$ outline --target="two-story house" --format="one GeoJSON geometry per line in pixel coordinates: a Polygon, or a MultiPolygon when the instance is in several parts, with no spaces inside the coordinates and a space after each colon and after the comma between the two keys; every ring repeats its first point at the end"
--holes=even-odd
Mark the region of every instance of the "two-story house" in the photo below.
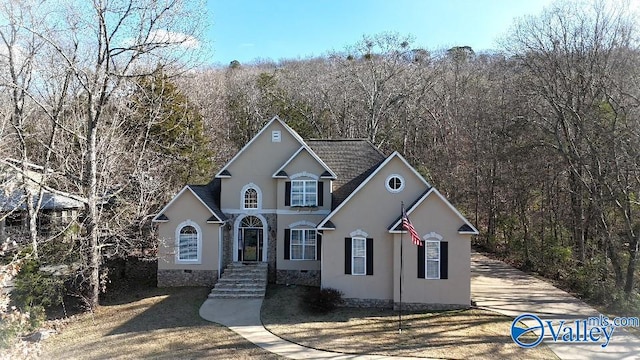
{"type": "Polygon", "coordinates": [[[269,282],[310,285],[340,289],[349,303],[382,306],[390,306],[399,301],[401,270],[403,281],[403,302],[430,307],[468,307],[470,300],[470,237],[478,231],[396,151],[387,157],[367,140],[305,140],[276,116],[230,160],[207,185],[186,185],[154,218],[159,228],[158,286],[213,285],[227,265],[233,262],[262,262],[268,264],[269,282]],[[422,241],[421,247],[414,245],[402,225],[401,204],[405,204],[406,211],[422,241]]]}

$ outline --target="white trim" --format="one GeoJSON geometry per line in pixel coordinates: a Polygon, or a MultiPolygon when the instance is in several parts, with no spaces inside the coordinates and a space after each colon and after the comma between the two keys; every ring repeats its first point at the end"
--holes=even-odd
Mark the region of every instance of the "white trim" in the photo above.
{"type": "Polygon", "coordinates": [[[179,224],[176,228],[175,233],[175,243],[176,247],[175,260],[175,264],[201,264],[202,260],[202,230],[198,224],[189,219],[187,219],[179,224]],[[180,259],[180,231],[187,226],[191,226],[195,228],[197,233],[197,256],[195,260],[186,260],[180,259]]]}
{"type": "MultiPolygon", "coordinates": [[[[459,234],[478,235],[479,233],[477,229],[447,200],[438,190],[432,187],[429,191],[420,198],[411,208],[407,210],[407,215],[410,215],[415,209],[419,207],[422,202],[429,196],[434,192],[465,224],[471,227],[472,231],[467,231],[459,232],[459,234]]],[[[403,231],[393,230],[401,223],[402,219],[401,218],[393,224],[390,228],[389,233],[400,233],[403,231]]]]}
{"type": "Polygon", "coordinates": [[[358,229],[350,233],[350,237],[352,238],[356,237],[365,238],[365,239],[369,237],[369,235],[361,229],[358,229]]]}
{"type": "MultiPolygon", "coordinates": [[[[351,240],[351,275],[362,276],[366,276],[367,274],[367,243],[366,238],[360,237],[352,237],[351,240]],[[354,252],[354,240],[363,240],[364,242],[364,265],[363,269],[364,269],[363,273],[355,273],[354,270],[355,263],[354,258],[355,257],[354,252]]],[[[358,256],[359,258],[362,256],[358,256]]]]}
{"type": "Polygon", "coordinates": [[[405,178],[398,174],[390,174],[385,180],[385,186],[387,190],[391,193],[398,193],[402,191],[405,187],[405,178]],[[394,189],[389,186],[389,181],[393,178],[398,178],[400,181],[400,186],[398,189],[394,189]]]}
{"type": "Polygon", "coordinates": [[[425,242],[423,245],[425,248],[425,260],[424,258],[425,266],[425,279],[428,280],[432,280],[441,279],[441,272],[440,272],[442,256],[441,258],[441,240],[425,240],[425,242]],[[437,261],[438,265],[438,276],[436,277],[429,277],[428,270],[428,266],[429,260],[427,254],[427,249],[428,243],[437,243],[438,245],[438,258],[437,260],[433,259],[430,261],[434,262],[437,261]]]}
{"type": "Polygon", "coordinates": [[[289,176],[289,179],[294,180],[301,177],[308,177],[318,181],[319,177],[317,175],[304,171],[289,176]]]}
{"type": "Polygon", "coordinates": [[[438,239],[436,240],[441,241],[443,240],[443,236],[435,232],[431,232],[427,234],[426,233],[423,237],[423,240],[428,241],[430,241],[427,239],[438,239]]]}
{"type": "MultiPolygon", "coordinates": [[[[279,168],[273,173],[272,178],[282,178],[282,176],[276,176],[279,172],[284,170],[298,155],[302,150],[306,150],[321,166],[325,170],[331,174],[331,179],[335,179],[336,177],[335,173],[320,159],[306,143],[302,143],[304,144],[279,168]]],[[[319,177],[315,177],[316,181],[319,177]]],[[[292,178],[294,177],[289,177],[292,178]]]]}
{"type": "Polygon", "coordinates": [[[238,231],[240,227],[239,225],[244,218],[248,216],[254,216],[260,219],[262,223],[263,237],[262,258],[262,262],[268,262],[267,254],[268,256],[268,231],[267,220],[261,214],[253,213],[244,213],[244,216],[239,216],[235,219],[234,224],[234,230],[232,234],[233,252],[232,257],[234,261],[239,261],[238,256],[238,231]]]}
{"type": "Polygon", "coordinates": [[[322,221],[318,226],[320,229],[329,220],[344,206],[348,203],[350,199],[354,197],[356,193],[357,193],[373,178],[394,158],[399,158],[418,178],[422,183],[428,187],[432,186],[409,164],[396,150],[383,162],[379,165],[377,169],[358,186],[345,200],[341,202],[339,206],[335,209],[326,217],[322,221]]]}
{"type": "Polygon", "coordinates": [[[224,223],[217,215],[188,185],[184,186],[171,200],[152,220],[152,222],[165,222],[167,221],[157,220],[157,218],[165,212],[173,203],[177,199],[188,189],[200,202],[203,205],[209,210],[211,214],[215,216],[219,220],[216,222],[207,222],[210,223],[224,223]]]}
{"type": "Polygon", "coordinates": [[[240,193],[241,200],[240,201],[240,205],[241,209],[246,210],[257,210],[261,209],[262,205],[262,192],[259,186],[252,182],[250,183],[245,185],[242,189],[240,193]],[[257,193],[257,208],[245,208],[245,192],[250,189],[254,189],[257,193]]]}
{"type": "Polygon", "coordinates": [[[298,221],[290,224],[288,226],[289,229],[293,229],[293,228],[305,226],[314,228],[314,229],[316,228],[316,224],[309,221],[303,220],[302,221],[298,221]]]}
{"type": "Polygon", "coordinates": [[[226,214],[243,214],[254,215],[258,213],[265,214],[290,215],[328,215],[331,211],[327,209],[317,209],[302,207],[297,207],[293,209],[247,209],[225,208],[220,210],[226,214]]]}

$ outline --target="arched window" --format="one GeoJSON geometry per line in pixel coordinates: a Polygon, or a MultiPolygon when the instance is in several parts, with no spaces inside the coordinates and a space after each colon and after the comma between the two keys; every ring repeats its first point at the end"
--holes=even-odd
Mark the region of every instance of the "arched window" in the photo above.
{"type": "Polygon", "coordinates": [[[257,209],[258,207],[258,195],[257,191],[253,188],[250,188],[245,191],[244,196],[244,208],[247,209],[257,209]]]}
{"type": "Polygon", "coordinates": [[[197,263],[200,261],[201,247],[201,232],[198,225],[188,220],[178,226],[176,233],[177,250],[176,259],[177,262],[186,263],[197,263]]]}
{"type": "Polygon", "coordinates": [[[254,216],[247,216],[243,218],[241,222],[240,227],[247,228],[262,228],[263,225],[261,220],[258,217],[254,216]]]}
{"type": "Polygon", "coordinates": [[[242,209],[250,209],[248,210],[257,209],[261,209],[261,200],[262,194],[260,189],[257,185],[253,183],[249,183],[243,187],[240,193],[240,201],[242,209]]]}

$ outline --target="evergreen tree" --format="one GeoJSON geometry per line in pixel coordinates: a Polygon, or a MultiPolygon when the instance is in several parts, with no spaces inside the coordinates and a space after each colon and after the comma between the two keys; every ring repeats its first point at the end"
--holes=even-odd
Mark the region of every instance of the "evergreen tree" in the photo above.
{"type": "Polygon", "coordinates": [[[132,98],[131,106],[134,114],[132,124],[137,133],[145,137],[150,155],[160,160],[172,185],[181,186],[187,183],[205,182],[210,179],[212,167],[212,153],[210,149],[210,141],[205,136],[202,116],[198,110],[165,74],[160,70],[151,75],[140,79],[137,83],[137,87],[132,98]]]}

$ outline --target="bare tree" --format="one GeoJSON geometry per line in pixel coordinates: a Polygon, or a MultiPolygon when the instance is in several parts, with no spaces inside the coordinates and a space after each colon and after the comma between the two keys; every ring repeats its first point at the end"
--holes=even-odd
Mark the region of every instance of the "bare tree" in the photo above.
{"type": "MultiPolygon", "coordinates": [[[[148,73],[160,65],[178,72],[196,65],[203,48],[198,39],[201,30],[203,11],[199,4],[194,5],[181,1],[165,1],[151,2],[130,0],[112,1],[95,0],[91,2],[72,2],[63,4],[41,4],[36,10],[45,15],[41,24],[18,24],[40,41],[55,61],[55,70],[50,72],[69,77],[68,86],[58,90],[72,96],[62,112],[51,113],[55,131],[62,131],[63,138],[69,140],[56,151],[61,160],[61,182],[55,187],[47,187],[48,190],[64,194],[85,204],[84,232],[86,241],[86,259],[89,294],[87,304],[91,307],[97,306],[100,289],[100,268],[106,240],[110,238],[103,218],[105,206],[127,187],[130,179],[125,172],[136,172],[135,168],[121,169],[126,148],[119,126],[125,118],[126,99],[128,95],[129,80],[148,73]]],[[[18,5],[35,9],[28,1],[18,5]]],[[[60,82],[60,77],[49,79],[60,82]]]]}

